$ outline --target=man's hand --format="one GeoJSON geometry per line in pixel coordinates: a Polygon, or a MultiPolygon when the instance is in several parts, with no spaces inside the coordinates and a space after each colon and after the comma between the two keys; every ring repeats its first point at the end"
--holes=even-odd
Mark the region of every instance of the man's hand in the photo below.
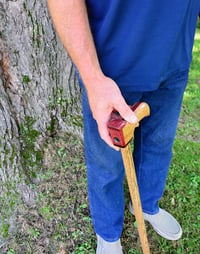
{"type": "Polygon", "coordinates": [[[126,103],[118,87],[115,82],[111,79],[107,77],[103,76],[103,77],[99,79],[95,79],[91,85],[90,84],[86,85],[88,94],[89,102],[90,106],[93,116],[97,123],[100,136],[107,144],[116,150],[119,150],[119,148],[113,145],[113,144],[108,132],[107,124],[113,110],[117,110],[122,117],[128,122],[133,123],[138,123],[138,119],[134,113],[126,103]]]}

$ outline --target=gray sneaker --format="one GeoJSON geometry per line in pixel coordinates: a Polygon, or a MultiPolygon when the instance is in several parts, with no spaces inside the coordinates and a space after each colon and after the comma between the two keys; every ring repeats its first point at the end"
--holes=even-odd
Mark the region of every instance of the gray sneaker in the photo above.
{"type": "MultiPolygon", "coordinates": [[[[152,226],[157,233],[163,237],[169,240],[177,240],[181,238],[182,234],[182,229],[180,225],[174,217],[166,211],[160,208],[159,207],[159,211],[157,214],[153,215],[148,214],[143,212],[144,220],[148,221],[152,226]]],[[[133,207],[131,201],[129,204],[129,208],[130,212],[134,215],[134,212],[133,207]]]]}
{"type": "Polygon", "coordinates": [[[96,254],[123,254],[120,239],[118,241],[112,242],[108,242],[103,239],[98,235],[97,236],[97,247],[96,254]]]}

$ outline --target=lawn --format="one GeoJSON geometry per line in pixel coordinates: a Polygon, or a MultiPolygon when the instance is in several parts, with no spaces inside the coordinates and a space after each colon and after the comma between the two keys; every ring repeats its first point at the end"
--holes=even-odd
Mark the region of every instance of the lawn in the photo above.
{"type": "MultiPolygon", "coordinates": [[[[45,149],[44,166],[42,171],[38,178],[41,180],[32,185],[32,188],[37,190],[39,194],[35,204],[29,207],[24,204],[19,207],[17,219],[17,230],[13,237],[9,239],[3,246],[0,246],[0,253],[5,254],[40,254],[44,253],[53,254],[95,254],[96,238],[93,232],[89,212],[86,188],[86,178],[82,143],[71,135],[65,134],[55,138],[49,139],[45,149]]],[[[167,241],[156,234],[146,222],[146,224],[151,253],[156,254],[195,254],[199,253],[200,247],[200,176],[199,172],[200,166],[200,77],[200,25],[199,23],[196,35],[193,53],[193,61],[191,67],[187,90],[185,92],[181,116],[179,122],[176,139],[173,150],[174,155],[167,181],[165,192],[160,204],[164,208],[174,214],[179,221],[183,228],[183,237],[178,241],[167,241]]],[[[142,253],[139,239],[134,217],[133,217],[126,208],[124,228],[122,239],[122,243],[124,247],[124,254],[137,254],[142,253]]],[[[127,187],[125,182],[126,203],[128,206],[129,196],[127,187]]]]}

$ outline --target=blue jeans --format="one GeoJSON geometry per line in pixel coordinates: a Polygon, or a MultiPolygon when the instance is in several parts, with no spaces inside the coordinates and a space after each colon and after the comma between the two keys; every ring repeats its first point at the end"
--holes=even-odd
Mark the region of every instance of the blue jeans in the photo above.
{"type": "MultiPolygon", "coordinates": [[[[138,101],[143,101],[149,104],[151,111],[151,116],[142,120],[139,127],[135,129],[134,142],[134,152],[133,154],[143,211],[150,214],[154,214],[158,212],[158,200],[162,197],[172,154],[172,148],[181,107],[183,95],[187,82],[187,75],[184,77],[172,78],[162,83],[156,91],[146,92],[142,92],[122,93],[128,104],[131,105],[138,101]]],[[[124,170],[121,153],[116,151],[111,148],[100,138],[96,122],[93,118],[88,103],[86,92],[83,87],[83,99],[82,97],[84,120],[84,141],[88,183],[88,193],[90,205],[90,210],[95,232],[105,240],[112,242],[120,238],[123,227],[124,213],[124,192],[123,188],[124,170]]]]}

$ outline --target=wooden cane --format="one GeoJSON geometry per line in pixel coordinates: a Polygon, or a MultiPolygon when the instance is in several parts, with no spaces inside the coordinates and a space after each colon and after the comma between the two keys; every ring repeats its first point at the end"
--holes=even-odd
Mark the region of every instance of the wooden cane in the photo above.
{"type": "MultiPolygon", "coordinates": [[[[128,185],[133,206],[136,220],[138,226],[138,230],[142,248],[144,254],[150,254],[150,251],[146,231],[142,209],[136,176],[134,163],[132,153],[130,142],[133,137],[136,125],[128,123],[123,119],[121,117],[118,113],[114,111],[111,115],[111,118],[108,123],[108,130],[114,144],[122,148],[121,150],[125,171],[128,185]]],[[[139,121],[150,114],[150,110],[148,104],[143,102],[134,104],[131,108],[136,115],[139,121]]]]}

